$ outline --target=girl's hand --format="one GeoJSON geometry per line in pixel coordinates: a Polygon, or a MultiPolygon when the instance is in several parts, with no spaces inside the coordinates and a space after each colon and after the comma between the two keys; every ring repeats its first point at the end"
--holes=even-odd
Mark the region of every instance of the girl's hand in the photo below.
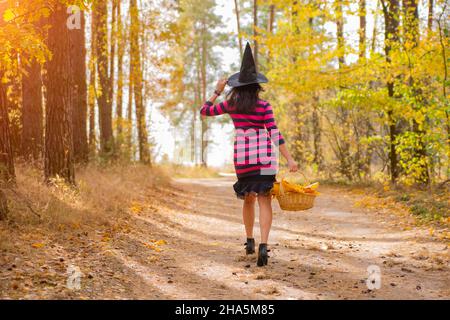
{"type": "Polygon", "coordinates": [[[296,161],[292,159],[291,158],[288,162],[288,167],[290,172],[297,172],[298,170],[298,165],[296,161]]]}
{"type": "Polygon", "coordinates": [[[224,91],[225,87],[227,84],[228,80],[226,79],[222,79],[218,81],[216,87],[216,91],[220,93],[222,93],[224,91]]]}

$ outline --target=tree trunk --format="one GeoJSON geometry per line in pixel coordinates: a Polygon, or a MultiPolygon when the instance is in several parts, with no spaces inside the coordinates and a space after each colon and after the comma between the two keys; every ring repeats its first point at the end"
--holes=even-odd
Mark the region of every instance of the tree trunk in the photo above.
{"type": "Polygon", "coordinates": [[[376,48],[376,44],[378,23],[378,19],[379,15],[378,13],[380,2],[380,0],[377,0],[376,9],[374,13],[374,23],[372,35],[371,52],[371,54],[375,52],[376,48]]]}
{"type": "MultiPolygon", "coordinates": [[[[439,41],[441,49],[442,62],[444,67],[443,69],[442,86],[442,95],[443,99],[447,99],[448,72],[448,61],[446,51],[446,34],[448,34],[448,30],[445,25],[445,23],[443,27],[441,19],[443,15],[441,15],[436,21],[438,26],[439,32],[439,41]]],[[[447,108],[445,111],[446,118],[447,140],[447,178],[450,178],[450,112],[447,108]]]]}
{"type": "Polygon", "coordinates": [[[319,173],[322,169],[323,165],[323,158],[321,144],[321,136],[322,130],[320,122],[320,120],[317,108],[318,100],[320,100],[316,97],[314,97],[314,104],[312,116],[312,125],[313,135],[314,155],[314,159],[313,161],[317,166],[319,173]]]}
{"type": "MultiPolygon", "coordinates": [[[[293,118],[297,120],[294,128],[293,139],[295,142],[293,150],[293,156],[297,162],[302,163],[306,163],[306,152],[305,147],[307,146],[305,130],[305,119],[308,115],[303,108],[298,98],[296,98],[293,102],[291,113],[293,118]]],[[[293,26],[294,34],[299,37],[300,31],[298,17],[298,1],[293,1],[292,6],[292,14],[291,25],[293,26]]],[[[299,56],[299,52],[294,47],[291,55],[292,63],[296,64],[299,56]]]]}
{"type": "Polygon", "coordinates": [[[240,54],[240,55],[242,59],[243,53],[243,45],[241,33],[240,13],[239,4],[239,0],[234,0],[237,26],[238,37],[240,54]]]}
{"type": "Polygon", "coordinates": [[[21,153],[25,160],[37,160],[42,156],[43,142],[43,113],[42,88],[41,65],[36,60],[32,60],[29,66],[25,66],[26,73],[22,75],[22,149],[21,153]]]}
{"type": "Polygon", "coordinates": [[[268,28],[268,32],[269,34],[273,34],[274,23],[275,19],[275,5],[270,5],[269,10],[268,28]]]}
{"type": "Polygon", "coordinates": [[[3,190],[0,189],[0,221],[6,220],[7,217],[9,212],[8,207],[8,205],[6,197],[3,191],[3,190]]]}
{"type": "MultiPolygon", "coordinates": [[[[365,178],[369,177],[371,172],[372,152],[370,146],[366,146],[364,154],[363,155],[364,146],[360,144],[362,143],[358,137],[357,144],[357,159],[358,157],[357,165],[357,169],[358,177],[362,178],[361,177],[361,173],[365,173],[365,178]]],[[[359,59],[362,59],[366,57],[366,51],[367,45],[366,40],[366,14],[367,16],[366,0],[359,0],[360,29],[359,32],[359,59]]],[[[363,113],[361,116],[358,116],[359,123],[365,124],[364,135],[366,139],[370,137],[372,133],[372,126],[370,120],[370,114],[363,113]]],[[[374,37],[376,37],[376,25],[374,25],[374,37]]],[[[372,48],[372,52],[375,50],[372,48]]],[[[359,124],[355,124],[356,127],[359,124]]]]}
{"type": "Polygon", "coordinates": [[[196,125],[198,110],[194,108],[193,113],[191,125],[191,149],[191,160],[194,165],[196,165],[196,125]]]}
{"type": "Polygon", "coordinates": [[[88,161],[89,152],[87,132],[87,96],[86,73],[86,58],[85,35],[85,21],[84,12],[80,10],[81,20],[81,29],[74,29],[69,31],[71,49],[70,53],[71,63],[71,72],[69,73],[71,77],[71,86],[72,98],[71,96],[72,108],[73,139],[74,147],[74,161],[82,163],[87,163],[88,161]]]}
{"type": "MultiPolygon", "coordinates": [[[[338,110],[339,114],[340,121],[340,125],[342,129],[342,139],[339,157],[340,165],[340,171],[342,175],[347,177],[351,181],[353,178],[352,167],[352,163],[350,153],[350,143],[349,122],[348,120],[349,116],[349,112],[346,106],[339,106],[338,110]]],[[[345,51],[344,24],[343,5],[342,0],[336,0],[334,5],[335,7],[336,20],[337,34],[338,66],[339,70],[343,69],[345,65],[345,51]]]]}
{"type": "Polygon", "coordinates": [[[433,23],[434,9],[434,0],[429,0],[428,3],[428,31],[431,32],[433,27],[433,23]]]}
{"type": "Polygon", "coordinates": [[[101,91],[97,98],[99,110],[100,142],[100,150],[103,157],[111,156],[113,149],[112,115],[112,106],[110,98],[112,89],[110,76],[108,70],[108,55],[107,18],[107,0],[97,0],[94,4],[93,14],[95,17],[95,21],[94,32],[96,32],[96,46],[97,70],[99,79],[100,91],[101,91]]]}
{"type": "Polygon", "coordinates": [[[117,27],[118,49],[118,73],[117,86],[116,105],[117,137],[122,143],[123,141],[123,91],[124,81],[123,64],[123,60],[125,52],[125,44],[123,32],[123,28],[121,12],[121,5],[120,1],[117,1],[117,27]]]}
{"type": "MultiPolygon", "coordinates": [[[[195,61],[196,66],[195,67],[195,77],[196,77],[194,85],[194,105],[200,105],[205,102],[202,100],[201,83],[202,83],[200,70],[201,66],[201,59],[200,57],[201,51],[199,46],[195,51],[196,52],[195,61]]],[[[193,156],[194,154],[193,161],[194,165],[201,163],[198,150],[197,128],[198,110],[194,109],[193,112],[194,113],[192,126],[192,130],[193,138],[192,136],[193,146],[193,156]]],[[[203,121],[204,116],[200,116],[200,121],[203,121]]]]}
{"type": "MultiPolygon", "coordinates": [[[[420,175],[417,179],[419,183],[430,184],[430,179],[429,164],[426,148],[425,136],[426,134],[414,117],[413,120],[413,131],[416,135],[418,142],[414,150],[415,156],[419,161],[421,170],[420,175]]],[[[413,42],[414,46],[418,46],[419,40],[419,25],[418,4],[417,0],[403,0],[405,15],[404,21],[405,25],[405,32],[409,40],[413,42]]],[[[412,93],[416,100],[420,101],[413,107],[414,111],[418,113],[423,113],[422,104],[427,100],[422,98],[422,90],[419,86],[415,85],[413,77],[409,74],[408,83],[412,89],[412,93]]]]}
{"type": "MultiPolygon", "coordinates": [[[[269,36],[272,35],[273,35],[274,24],[275,16],[275,6],[273,5],[272,4],[269,8],[269,13],[267,29],[269,36]]],[[[270,50],[268,50],[267,61],[267,65],[270,65],[271,59],[271,54],[270,50]]]]}
{"type": "Polygon", "coordinates": [[[51,27],[48,32],[48,46],[52,54],[52,58],[46,65],[47,74],[46,81],[47,96],[46,113],[45,142],[44,160],[45,166],[45,176],[46,182],[57,176],[66,180],[67,183],[75,184],[73,153],[72,114],[70,96],[70,56],[69,33],[66,24],[67,14],[66,7],[58,2],[55,4],[54,9],[49,18],[49,24],[51,27]]]}
{"type": "Polygon", "coordinates": [[[95,55],[96,47],[96,33],[94,29],[96,24],[95,21],[95,16],[93,13],[91,16],[91,48],[89,66],[89,71],[90,75],[89,80],[89,94],[88,98],[89,110],[89,151],[92,156],[94,156],[96,152],[96,144],[95,121],[95,117],[96,93],[96,59],[95,55]]]}
{"type": "MultiPolygon", "coordinates": [[[[204,35],[201,40],[201,65],[200,69],[201,75],[201,98],[202,102],[206,102],[207,78],[207,74],[206,67],[208,63],[207,58],[207,51],[208,49],[207,40],[204,35]]],[[[208,138],[208,121],[207,117],[202,117],[202,140],[201,161],[201,165],[205,167],[207,166],[207,160],[208,138]]],[[[205,35],[207,34],[206,25],[206,21],[203,21],[202,33],[205,35]]]]}
{"type": "Polygon", "coordinates": [[[139,35],[141,30],[139,17],[139,13],[136,0],[130,0],[130,13],[131,17],[130,34],[130,42],[131,54],[130,52],[132,74],[133,88],[135,101],[136,117],[138,136],[139,155],[140,161],[147,164],[151,164],[148,140],[148,136],[146,122],[146,110],[143,99],[143,75],[141,61],[141,54],[139,40],[139,35]]]}
{"type": "MultiPolygon", "coordinates": [[[[5,184],[14,183],[15,179],[15,170],[14,165],[13,152],[11,140],[10,127],[7,107],[8,103],[6,94],[7,90],[6,86],[2,81],[4,74],[2,70],[0,70],[0,184],[5,184]]],[[[6,212],[3,213],[6,215],[6,212]]]]}
{"type": "Polygon", "coordinates": [[[359,56],[360,58],[364,58],[366,53],[366,5],[366,0],[359,0],[359,17],[360,21],[359,32],[359,56]]]}
{"type": "Polygon", "coordinates": [[[338,63],[339,69],[342,69],[345,63],[345,53],[343,52],[345,47],[344,28],[344,18],[342,5],[342,0],[336,0],[335,3],[336,24],[337,30],[337,35],[336,33],[337,38],[338,58],[338,63]]]}
{"type": "Polygon", "coordinates": [[[127,148],[127,152],[130,157],[131,160],[134,160],[133,147],[133,121],[132,117],[133,113],[133,101],[134,95],[133,84],[132,67],[130,62],[129,78],[128,87],[128,97],[127,118],[127,133],[126,138],[127,148]]]}
{"type": "Polygon", "coordinates": [[[108,101],[110,105],[112,111],[112,107],[114,95],[114,89],[115,83],[114,79],[115,73],[115,58],[116,54],[117,32],[117,24],[116,19],[118,2],[121,0],[112,0],[112,16],[110,36],[110,44],[109,65],[110,63],[109,70],[109,88],[110,88],[109,92],[108,101]]]}
{"type": "MultiPolygon", "coordinates": [[[[133,66],[130,61],[129,65],[128,82],[128,96],[127,119],[127,126],[126,141],[127,153],[131,160],[135,160],[135,156],[133,148],[133,101],[134,97],[133,82],[133,66]]],[[[130,37],[131,29],[131,22],[128,29],[127,39],[131,38],[130,37]]],[[[130,42],[129,47],[130,55],[131,53],[131,44],[130,42]]]]}
{"type": "Polygon", "coordinates": [[[418,0],[403,0],[404,20],[403,19],[404,26],[404,30],[410,40],[412,40],[415,46],[417,46],[419,41],[419,31],[418,8],[418,0]]]}
{"type": "Polygon", "coordinates": [[[254,58],[255,64],[258,71],[258,55],[259,51],[257,38],[258,34],[257,28],[258,26],[258,0],[252,0],[254,1],[253,6],[253,35],[255,39],[254,40],[254,58]]]}
{"type": "MultiPolygon", "coordinates": [[[[20,74],[9,77],[7,85],[8,89],[7,94],[7,102],[9,118],[10,128],[10,136],[12,148],[14,156],[20,155],[21,151],[22,143],[21,144],[22,136],[22,130],[23,126],[21,122],[22,118],[21,113],[22,115],[22,103],[21,74],[20,74]]],[[[14,52],[11,56],[12,60],[15,65],[13,68],[17,68],[17,70],[20,70],[21,64],[18,53],[14,52]]]]}
{"type": "MultiPolygon", "coordinates": [[[[385,22],[385,59],[389,65],[392,61],[391,56],[392,46],[391,42],[398,42],[399,40],[398,30],[399,26],[399,4],[398,0],[381,0],[381,5],[382,3],[385,22]]],[[[389,109],[387,112],[389,125],[389,153],[390,171],[391,181],[394,185],[396,183],[399,175],[398,164],[398,157],[396,149],[396,141],[398,133],[397,130],[397,122],[394,117],[393,110],[389,109]]],[[[395,94],[394,89],[394,82],[390,80],[387,82],[388,96],[393,99],[395,94]]]]}

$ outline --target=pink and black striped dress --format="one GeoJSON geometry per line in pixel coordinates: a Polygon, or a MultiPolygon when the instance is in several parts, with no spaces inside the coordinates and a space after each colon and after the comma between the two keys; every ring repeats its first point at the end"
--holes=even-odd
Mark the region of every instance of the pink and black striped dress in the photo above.
{"type": "Polygon", "coordinates": [[[259,100],[253,112],[246,114],[240,114],[236,112],[234,107],[229,105],[227,100],[215,105],[208,101],[201,107],[201,115],[206,116],[218,116],[226,113],[230,115],[235,127],[234,156],[234,164],[237,177],[239,181],[251,179],[257,180],[259,176],[267,176],[274,177],[278,169],[278,156],[279,152],[277,147],[285,143],[283,138],[277,127],[273,112],[272,106],[267,102],[263,100],[259,100]]]}

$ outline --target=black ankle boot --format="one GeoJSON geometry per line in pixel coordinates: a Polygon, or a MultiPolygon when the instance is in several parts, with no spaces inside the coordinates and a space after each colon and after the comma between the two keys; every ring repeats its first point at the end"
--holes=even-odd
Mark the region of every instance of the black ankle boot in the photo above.
{"type": "Polygon", "coordinates": [[[259,267],[267,265],[268,261],[268,255],[267,244],[260,244],[259,247],[258,257],[257,264],[259,267]]]}
{"type": "Polygon", "coordinates": [[[252,238],[247,238],[247,242],[245,243],[246,249],[246,253],[247,255],[256,253],[255,252],[255,240],[252,238]]]}

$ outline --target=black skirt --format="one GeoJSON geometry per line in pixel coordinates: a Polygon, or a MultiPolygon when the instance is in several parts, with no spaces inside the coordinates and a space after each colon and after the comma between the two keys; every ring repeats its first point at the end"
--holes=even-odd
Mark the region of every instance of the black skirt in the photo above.
{"type": "Polygon", "coordinates": [[[261,195],[265,196],[269,195],[271,190],[272,190],[273,186],[276,181],[276,175],[257,175],[241,178],[240,177],[233,187],[237,197],[240,199],[245,199],[245,196],[250,195],[261,195]]]}

